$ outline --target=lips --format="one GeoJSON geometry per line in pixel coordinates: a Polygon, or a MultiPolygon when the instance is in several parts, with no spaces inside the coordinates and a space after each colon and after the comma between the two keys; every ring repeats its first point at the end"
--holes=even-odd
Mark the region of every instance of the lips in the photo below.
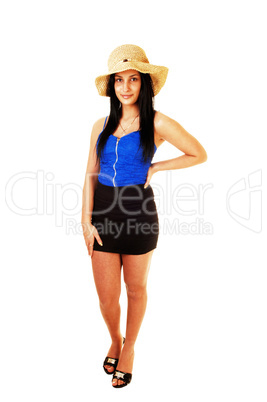
{"type": "Polygon", "coordinates": [[[132,95],[120,95],[125,99],[129,99],[132,95]]]}

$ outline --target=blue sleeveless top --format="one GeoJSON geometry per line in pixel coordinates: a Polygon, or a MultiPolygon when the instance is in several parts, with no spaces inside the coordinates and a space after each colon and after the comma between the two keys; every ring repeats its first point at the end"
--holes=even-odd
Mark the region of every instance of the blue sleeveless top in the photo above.
{"type": "MultiPolygon", "coordinates": [[[[148,160],[145,164],[142,158],[142,148],[140,140],[140,130],[129,133],[119,139],[113,135],[109,136],[102,153],[100,160],[100,172],[98,178],[99,182],[104,185],[117,187],[120,186],[140,184],[145,184],[148,170],[151,164],[151,160],[148,160]]],[[[157,149],[156,145],[154,145],[154,155],[157,149]]],[[[107,117],[106,117],[103,129],[104,129],[106,123],[107,117]]],[[[99,135],[97,142],[98,143],[101,132],[99,135]]]]}

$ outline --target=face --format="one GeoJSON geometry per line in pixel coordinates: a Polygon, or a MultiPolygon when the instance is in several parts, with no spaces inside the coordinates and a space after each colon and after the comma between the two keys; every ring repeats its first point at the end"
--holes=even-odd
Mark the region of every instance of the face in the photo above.
{"type": "Polygon", "coordinates": [[[115,82],[114,87],[116,95],[120,102],[125,105],[132,105],[136,103],[138,99],[141,87],[141,77],[139,72],[135,70],[127,70],[129,71],[120,72],[115,74],[115,82]]]}

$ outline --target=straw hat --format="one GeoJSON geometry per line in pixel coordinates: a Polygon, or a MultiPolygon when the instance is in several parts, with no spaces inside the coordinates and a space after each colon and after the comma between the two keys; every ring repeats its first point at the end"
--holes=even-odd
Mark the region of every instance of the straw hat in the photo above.
{"type": "Polygon", "coordinates": [[[108,61],[108,73],[104,75],[99,76],[95,79],[95,83],[98,91],[101,96],[107,96],[107,88],[109,77],[111,74],[133,69],[138,71],[142,73],[149,73],[152,79],[154,95],[157,95],[165,83],[167,76],[168,72],[168,68],[163,66],[158,66],[150,64],[145,53],[143,49],[135,45],[126,44],[118,47],[110,54],[108,61]]]}

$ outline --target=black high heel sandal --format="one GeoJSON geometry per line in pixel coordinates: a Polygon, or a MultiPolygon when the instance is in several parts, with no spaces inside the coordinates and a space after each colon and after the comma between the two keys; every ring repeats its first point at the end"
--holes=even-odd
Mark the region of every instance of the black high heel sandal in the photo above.
{"type": "Polygon", "coordinates": [[[119,380],[124,381],[124,384],[120,384],[114,385],[113,384],[111,385],[115,388],[121,388],[126,386],[130,383],[132,378],[132,374],[131,373],[127,373],[116,370],[113,375],[113,377],[112,382],[115,379],[119,380]]]}
{"type": "MultiPolygon", "coordinates": [[[[109,375],[115,374],[114,373],[117,367],[119,359],[115,358],[112,358],[107,356],[104,361],[103,365],[103,368],[105,372],[109,375]],[[107,365],[108,365],[114,368],[115,369],[111,372],[109,372],[104,366],[107,365]]],[[[124,336],[123,339],[123,343],[124,345],[125,340],[124,336]]]]}

